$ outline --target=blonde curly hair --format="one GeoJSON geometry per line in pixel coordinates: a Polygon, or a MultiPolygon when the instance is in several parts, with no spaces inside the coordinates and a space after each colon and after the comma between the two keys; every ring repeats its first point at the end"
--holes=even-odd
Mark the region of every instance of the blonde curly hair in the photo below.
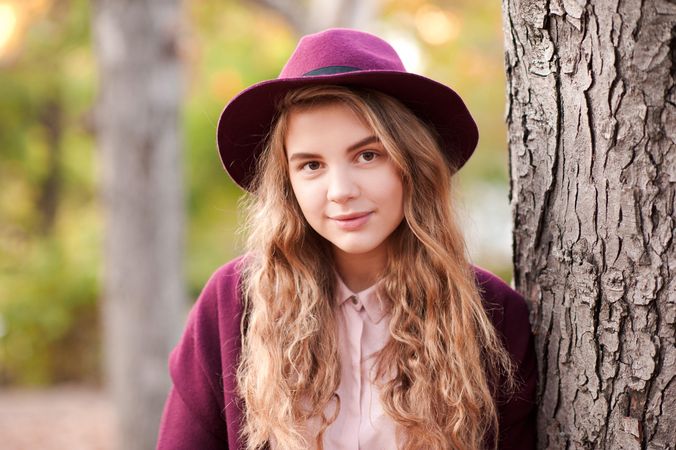
{"type": "Polygon", "coordinates": [[[500,388],[513,388],[513,365],[483,307],[463,237],[455,219],[451,199],[451,169],[439,149],[435,132],[397,100],[380,92],[333,86],[314,86],[292,91],[283,98],[259,164],[252,194],[244,199],[246,245],[249,256],[243,272],[243,292],[245,312],[242,322],[243,347],[237,374],[238,387],[245,404],[242,434],[249,450],[260,449],[272,441],[278,449],[301,450],[313,445],[322,450],[323,434],[340,409],[340,400],[335,393],[341,380],[334,310],[335,273],[330,244],[310,227],[299,208],[290,184],[284,143],[289,117],[295,111],[335,102],[351,107],[376,134],[401,174],[404,191],[404,220],[389,238],[388,261],[379,284],[380,294],[391,300],[390,339],[378,355],[376,383],[380,388],[382,407],[402,431],[403,449],[482,449],[497,435],[498,425],[494,391],[498,377],[507,381],[500,388]],[[319,418],[321,425],[314,442],[307,442],[304,436],[308,419],[319,418]]]}

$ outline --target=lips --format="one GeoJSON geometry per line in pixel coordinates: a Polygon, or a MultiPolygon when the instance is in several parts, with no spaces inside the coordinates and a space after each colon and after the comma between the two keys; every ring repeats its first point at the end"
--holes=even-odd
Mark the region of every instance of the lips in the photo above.
{"type": "Polygon", "coordinates": [[[339,227],[345,230],[350,231],[355,230],[361,227],[366,224],[369,220],[373,212],[363,212],[361,213],[355,213],[335,216],[331,217],[339,227]]]}
{"type": "Polygon", "coordinates": [[[333,217],[330,217],[335,220],[348,220],[358,218],[370,214],[370,212],[366,211],[368,212],[357,212],[348,214],[331,216],[333,217]]]}

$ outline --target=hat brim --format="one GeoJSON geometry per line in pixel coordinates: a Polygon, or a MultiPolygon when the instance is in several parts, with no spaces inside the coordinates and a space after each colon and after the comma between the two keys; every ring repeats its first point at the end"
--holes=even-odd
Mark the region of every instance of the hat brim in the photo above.
{"type": "Polygon", "coordinates": [[[398,99],[425,122],[434,127],[439,135],[441,148],[453,169],[458,170],[471,156],[478,141],[478,130],[475,122],[459,95],[446,85],[416,74],[398,71],[372,70],[306,77],[267,80],[253,85],[238,94],[226,105],[219,119],[217,131],[217,143],[223,167],[237,184],[246,190],[250,190],[258,156],[261,152],[276,115],[276,105],[281,96],[296,88],[315,85],[346,85],[377,90],[398,99]]]}

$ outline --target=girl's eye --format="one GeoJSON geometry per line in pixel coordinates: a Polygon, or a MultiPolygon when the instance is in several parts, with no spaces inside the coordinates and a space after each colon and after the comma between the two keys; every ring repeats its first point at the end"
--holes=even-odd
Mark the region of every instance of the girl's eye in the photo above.
{"type": "Polygon", "coordinates": [[[378,154],[376,152],[372,151],[363,151],[359,156],[366,162],[370,162],[377,158],[378,154]]]}
{"type": "Polygon", "coordinates": [[[317,161],[309,161],[301,166],[301,169],[304,170],[314,171],[319,169],[321,164],[317,161]]]}

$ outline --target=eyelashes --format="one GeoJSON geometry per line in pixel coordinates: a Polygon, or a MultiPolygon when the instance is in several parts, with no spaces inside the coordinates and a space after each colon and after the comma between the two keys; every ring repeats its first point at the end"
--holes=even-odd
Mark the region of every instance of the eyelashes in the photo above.
{"type": "Polygon", "coordinates": [[[360,153],[359,156],[360,157],[367,154],[373,155],[371,159],[367,159],[366,163],[367,162],[370,162],[374,160],[379,156],[377,152],[369,150],[367,150],[360,153]]]}
{"type": "MultiPolygon", "coordinates": [[[[359,152],[356,159],[360,162],[368,164],[376,160],[382,156],[379,151],[369,150],[365,150],[360,152],[359,152]]],[[[316,160],[311,160],[302,163],[297,166],[297,170],[301,171],[310,172],[314,172],[321,168],[321,162],[316,160]]]]}
{"type": "Polygon", "coordinates": [[[318,169],[319,169],[320,163],[317,161],[309,161],[299,166],[300,171],[301,170],[305,170],[306,168],[310,168],[310,171],[314,171],[318,169]],[[309,167],[312,165],[316,165],[316,169],[313,169],[309,167]]]}

